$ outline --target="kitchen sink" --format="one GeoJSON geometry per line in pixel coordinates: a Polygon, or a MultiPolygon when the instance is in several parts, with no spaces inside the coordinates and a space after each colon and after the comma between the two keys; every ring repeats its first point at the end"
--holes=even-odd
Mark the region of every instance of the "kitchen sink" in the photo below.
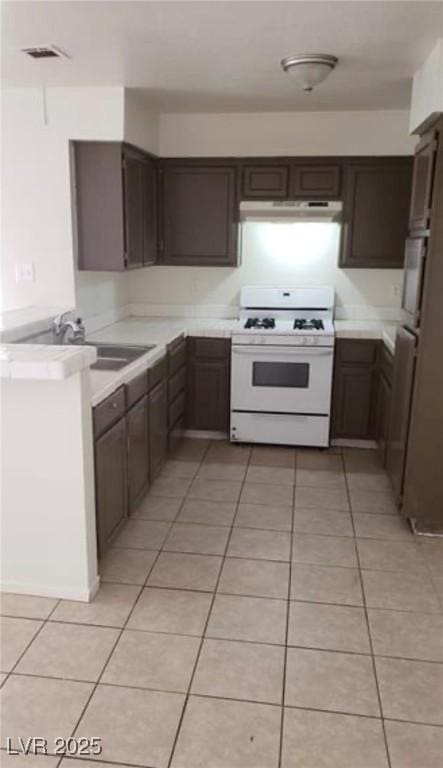
{"type": "Polygon", "coordinates": [[[91,369],[96,370],[119,370],[156,347],[153,345],[132,345],[124,344],[120,345],[95,342],[87,342],[87,344],[96,348],[97,352],[97,361],[91,365],[91,369]]]}
{"type": "MultiPolygon", "coordinates": [[[[91,365],[91,369],[96,370],[104,370],[115,371],[121,369],[143,355],[155,348],[155,345],[139,345],[106,343],[90,341],[87,341],[82,344],[76,341],[76,346],[92,346],[96,348],[97,354],[97,359],[95,363],[91,365]]],[[[17,343],[59,345],[60,340],[51,329],[19,340],[17,343]]],[[[73,342],[66,340],[65,345],[71,345],[73,342]]]]}

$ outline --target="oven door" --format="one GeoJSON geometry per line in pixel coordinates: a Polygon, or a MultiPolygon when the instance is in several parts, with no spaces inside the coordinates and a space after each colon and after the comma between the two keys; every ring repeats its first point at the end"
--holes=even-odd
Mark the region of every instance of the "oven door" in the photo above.
{"type": "Polygon", "coordinates": [[[327,415],[330,411],[333,357],[333,347],[282,347],[242,345],[232,347],[231,387],[231,410],[249,412],[290,413],[327,415]]]}

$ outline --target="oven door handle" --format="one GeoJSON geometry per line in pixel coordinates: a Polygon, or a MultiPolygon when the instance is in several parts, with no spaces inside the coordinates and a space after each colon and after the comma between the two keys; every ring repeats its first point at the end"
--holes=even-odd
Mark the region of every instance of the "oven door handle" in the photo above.
{"type": "Polygon", "coordinates": [[[288,357],[293,355],[298,356],[303,355],[304,357],[321,356],[333,356],[333,347],[293,347],[281,346],[277,348],[264,345],[259,345],[255,346],[232,346],[232,354],[237,355],[254,356],[258,358],[262,356],[276,355],[288,357]]]}

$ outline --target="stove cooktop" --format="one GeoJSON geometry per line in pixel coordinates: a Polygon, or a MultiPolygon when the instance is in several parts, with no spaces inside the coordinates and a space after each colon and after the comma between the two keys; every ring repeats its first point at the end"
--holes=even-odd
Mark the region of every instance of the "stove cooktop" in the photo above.
{"type": "Polygon", "coordinates": [[[255,318],[251,317],[246,319],[243,326],[245,330],[259,330],[272,331],[289,334],[294,331],[325,332],[326,329],[324,320],[319,318],[296,318],[292,320],[284,320],[271,317],[255,318]]]}

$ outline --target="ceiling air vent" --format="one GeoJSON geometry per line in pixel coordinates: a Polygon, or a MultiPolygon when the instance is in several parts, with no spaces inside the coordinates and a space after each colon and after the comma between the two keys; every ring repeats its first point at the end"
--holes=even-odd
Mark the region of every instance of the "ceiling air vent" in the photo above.
{"type": "Polygon", "coordinates": [[[69,58],[68,54],[61,49],[54,45],[46,45],[42,46],[38,46],[21,49],[24,53],[35,59],[50,58],[69,58]]]}

